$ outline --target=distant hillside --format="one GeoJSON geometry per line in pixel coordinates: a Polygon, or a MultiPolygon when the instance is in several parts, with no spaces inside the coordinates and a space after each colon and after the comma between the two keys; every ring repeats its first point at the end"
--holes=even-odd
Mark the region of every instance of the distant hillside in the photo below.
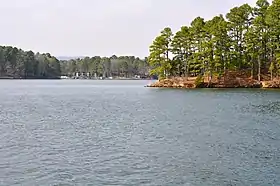
{"type": "Polygon", "coordinates": [[[57,56],[56,58],[59,60],[68,60],[81,58],[80,59],[86,58],[83,56],[57,56]]]}

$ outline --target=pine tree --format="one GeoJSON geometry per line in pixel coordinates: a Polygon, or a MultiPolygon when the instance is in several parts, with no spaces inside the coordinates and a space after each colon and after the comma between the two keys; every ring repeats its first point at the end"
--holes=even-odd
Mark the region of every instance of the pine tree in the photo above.
{"type": "Polygon", "coordinates": [[[172,67],[171,64],[170,56],[171,48],[172,36],[173,36],[172,32],[170,28],[165,28],[161,33],[161,35],[157,37],[156,38],[153,42],[153,43],[150,47],[150,55],[148,59],[149,63],[152,68],[151,73],[153,75],[159,75],[160,78],[168,77],[169,74],[172,67]]]}

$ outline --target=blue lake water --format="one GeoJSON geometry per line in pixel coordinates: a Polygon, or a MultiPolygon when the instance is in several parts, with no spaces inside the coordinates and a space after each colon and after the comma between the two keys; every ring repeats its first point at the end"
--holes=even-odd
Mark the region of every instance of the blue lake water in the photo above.
{"type": "Polygon", "coordinates": [[[6,186],[15,185],[90,185],[94,186],[109,185],[143,185],[147,186],[194,185],[200,186],[235,185],[280,185],[280,91],[275,90],[229,89],[220,90],[216,89],[202,89],[192,90],[143,88],[150,81],[99,81],[77,80],[0,80],[0,185],[6,186]]]}

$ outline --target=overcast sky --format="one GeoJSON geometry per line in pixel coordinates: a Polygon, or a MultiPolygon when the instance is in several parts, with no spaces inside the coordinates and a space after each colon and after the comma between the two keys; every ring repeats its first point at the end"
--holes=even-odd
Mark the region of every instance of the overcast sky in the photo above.
{"type": "Polygon", "coordinates": [[[133,55],[143,57],[148,55],[148,48],[152,41],[164,27],[169,26],[175,32],[183,25],[188,25],[195,17],[200,16],[208,19],[221,13],[225,15],[232,7],[246,3],[255,4],[256,0],[154,0],[0,0],[0,45],[10,45],[37,52],[48,52],[56,56],[93,56],[98,55],[102,56],[121,55],[133,55]]]}

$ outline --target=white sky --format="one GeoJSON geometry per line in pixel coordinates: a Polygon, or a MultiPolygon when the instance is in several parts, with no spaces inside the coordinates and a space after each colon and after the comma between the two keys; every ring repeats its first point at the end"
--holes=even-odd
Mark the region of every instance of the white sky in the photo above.
{"type": "Polygon", "coordinates": [[[200,16],[209,19],[216,15],[227,13],[232,7],[246,3],[254,5],[257,0],[154,0],[0,0],[0,45],[9,45],[18,47],[27,50],[32,50],[36,52],[48,52],[56,56],[93,56],[98,55],[102,56],[123,55],[133,55],[143,57],[148,55],[149,46],[162,29],[167,26],[171,27],[174,32],[178,30],[182,25],[188,25],[195,17],[200,16]]]}

